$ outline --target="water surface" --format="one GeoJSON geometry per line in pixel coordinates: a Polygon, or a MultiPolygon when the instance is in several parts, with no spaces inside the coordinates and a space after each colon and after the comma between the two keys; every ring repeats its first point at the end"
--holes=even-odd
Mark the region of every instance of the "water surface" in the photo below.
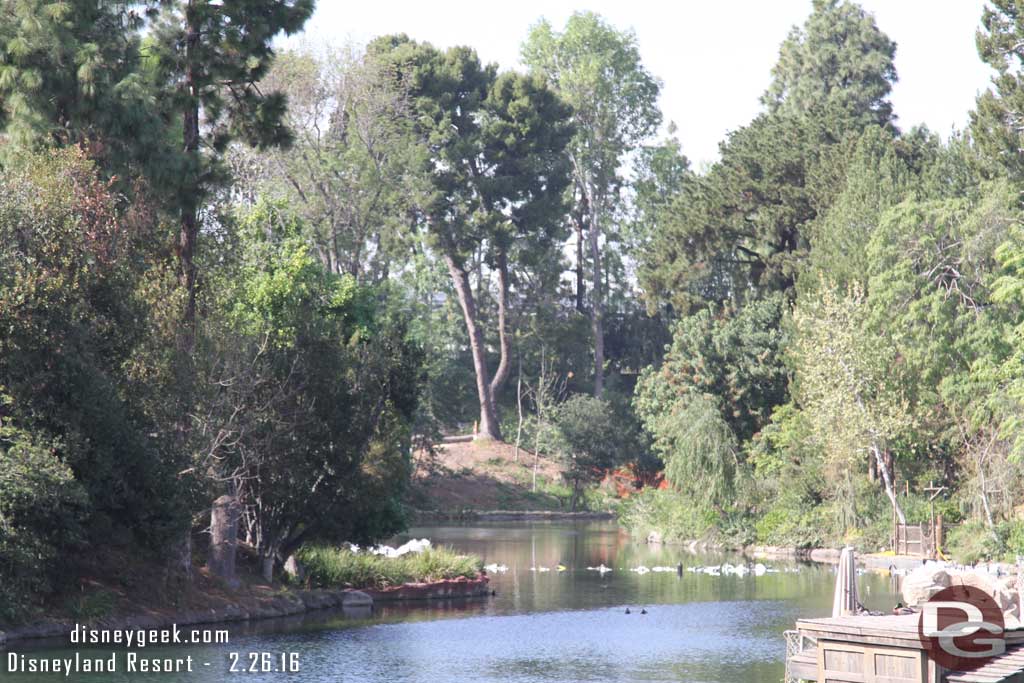
{"type": "MultiPolygon", "coordinates": [[[[801,616],[824,616],[830,610],[834,580],[833,568],[780,562],[764,562],[779,571],[758,576],[713,576],[685,571],[638,573],[629,570],[641,566],[700,566],[747,562],[736,556],[688,553],[683,547],[635,544],[612,523],[496,523],[488,524],[417,527],[395,541],[422,538],[481,555],[486,562],[507,565],[509,571],[491,577],[496,596],[486,599],[380,606],[371,614],[349,615],[331,612],[234,628],[228,645],[145,648],[143,657],[193,657],[193,673],[128,674],[123,671],[125,653],[119,653],[119,674],[57,676],[7,673],[6,660],[0,665],[0,681],[15,683],[70,681],[82,683],[179,683],[229,680],[388,683],[450,683],[494,681],[525,683],[592,681],[684,681],[714,683],[778,682],[783,678],[784,632],[801,616]],[[280,672],[283,654],[298,661],[299,674],[280,672]],[[238,653],[238,669],[248,669],[254,655],[257,671],[230,673],[231,653],[238,653]],[[585,568],[602,564],[614,569],[603,575],[585,568]]],[[[870,608],[889,610],[896,602],[888,576],[868,573],[858,578],[862,600],[870,608]]],[[[31,656],[67,656],[75,651],[61,648],[25,653],[31,656]]],[[[108,650],[78,650],[90,656],[110,655],[108,650]]]]}

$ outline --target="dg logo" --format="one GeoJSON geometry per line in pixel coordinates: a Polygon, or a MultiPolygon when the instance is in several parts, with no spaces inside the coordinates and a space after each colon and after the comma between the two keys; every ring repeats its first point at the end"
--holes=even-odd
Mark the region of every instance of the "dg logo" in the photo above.
{"type": "Polygon", "coordinates": [[[919,636],[933,661],[950,670],[972,669],[1005,652],[1004,621],[1002,611],[991,595],[979,588],[961,585],[945,588],[922,605],[918,626],[919,636]]]}

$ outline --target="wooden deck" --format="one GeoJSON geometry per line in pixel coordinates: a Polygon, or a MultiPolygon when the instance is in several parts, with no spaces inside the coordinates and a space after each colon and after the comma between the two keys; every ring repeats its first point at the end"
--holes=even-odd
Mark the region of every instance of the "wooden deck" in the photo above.
{"type": "Polygon", "coordinates": [[[898,683],[1024,683],[1024,629],[1005,631],[1007,653],[971,671],[947,672],[930,659],[918,632],[919,614],[905,615],[859,616],[797,620],[796,628],[800,635],[818,644],[809,650],[787,653],[787,670],[790,680],[856,681],[898,683]]]}
{"type": "Polygon", "coordinates": [[[1009,648],[1006,653],[990,661],[978,668],[968,671],[947,672],[945,679],[946,683],[1024,683],[1024,647],[1009,648]]]}

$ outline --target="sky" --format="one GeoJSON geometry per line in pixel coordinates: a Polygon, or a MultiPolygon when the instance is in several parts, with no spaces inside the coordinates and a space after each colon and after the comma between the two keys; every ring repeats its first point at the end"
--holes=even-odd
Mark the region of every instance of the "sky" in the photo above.
{"type": "MultiPolygon", "coordinates": [[[[674,120],[684,152],[698,168],[717,160],[718,146],[728,132],[748,123],[761,109],[759,97],[767,88],[780,45],[794,25],[802,24],[811,11],[811,0],[594,0],[584,3],[553,0],[472,1],[466,0],[382,0],[356,3],[339,0],[319,0],[317,10],[307,25],[305,35],[288,44],[335,45],[362,44],[381,34],[402,33],[442,48],[469,44],[485,59],[506,68],[519,68],[519,49],[531,26],[543,16],[559,30],[574,10],[593,10],[619,29],[634,29],[645,66],[663,82],[660,104],[666,122],[674,120]]],[[[975,38],[984,0],[861,0],[860,5],[874,15],[880,28],[897,43],[896,66],[899,78],[891,96],[901,129],[922,123],[947,138],[952,129],[965,127],[977,95],[988,87],[992,72],[977,56],[975,38]]]]}

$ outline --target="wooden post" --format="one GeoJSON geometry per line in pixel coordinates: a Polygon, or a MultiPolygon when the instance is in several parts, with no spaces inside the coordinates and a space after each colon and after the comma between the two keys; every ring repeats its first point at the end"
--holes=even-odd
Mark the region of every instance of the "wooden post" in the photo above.
{"type": "Polygon", "coordinates": [[[892,549],[894,554],[898,554],[898,535],[897,522],[895,510],[895,506],[892,506],[892,549]]]}
{"type": "Polygon", "coordinates": [[[937,559],[938,551],[941,544],[940,534],[941,520],[937,525],[934,509],[934,499],[947,488],[945,486],[935,487],[934,482],[930,482],[929,487],[922,490],[931,493],[929,500],[930,508],[930,518],[932,537],[935,548],[933,555],[933,559],[937,559]]]}

